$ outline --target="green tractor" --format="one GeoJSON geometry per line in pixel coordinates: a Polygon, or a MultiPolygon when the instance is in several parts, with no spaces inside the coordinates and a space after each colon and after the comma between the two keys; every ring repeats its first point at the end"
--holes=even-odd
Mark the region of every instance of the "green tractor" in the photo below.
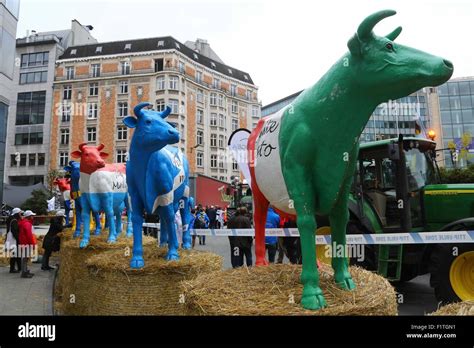
{"type": "MultiPolygon", "coordinates": [[[[349,204],[350,217],[347,234],[415,232],[474,230],[474,184],[442,184],[436,160],[436,143],[428,139],[411,137],[407,138],[401,136],[397,139],[389,139],[360,144],[358,167],[349,204]]],[[[446,303],[474,299],[474,242],[453,244],[365,245],[364,261],[358,263],[366,268],[375,271],[392,281],[407,281],[417,276],[430,273],[431,277],[430,281],[438,301],[446,303]]]]}

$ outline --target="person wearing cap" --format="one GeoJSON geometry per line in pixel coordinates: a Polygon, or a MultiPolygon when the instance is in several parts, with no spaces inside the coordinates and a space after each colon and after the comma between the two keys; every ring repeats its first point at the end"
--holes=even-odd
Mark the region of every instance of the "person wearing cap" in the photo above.
{"type": "Polygon", "coordinates": [[[33,235],[33,219],[36,214],[30,210],[26,210],[23,214],[23,219],[19,223],[19,244],[21,256],[21,278],[31,278],[34,274],[28,270],[28,258],[31,256],[33,248],[36,246],[36,241],[33,235]]]}
{"type": "Polygon", "coordinates": [[[58,235],[58,233],[62,232],[65,215],[64,211],[59,210],[54,218],[51,219],[50,227],[47,233],[44,238],[42,247],[45,251],[43,256],[41,269],[45,271],[53,270],[54,268],[49,266],[49,260],[52,252],[59,251],[60,245],[60,238],[58,235]]]}
{"type": "Polygon", "coordinates": [[[19,226],[18,223],[22,219],[21,214],[22,212],[20,208],[14,208],[11,213],[6,222],[7,231],[5,244],[9,251],[14,251],[13,257],[10,258],[10,273],[16,273],[20,272],[21,268],[21,259],[18,255],[19,226]]]}

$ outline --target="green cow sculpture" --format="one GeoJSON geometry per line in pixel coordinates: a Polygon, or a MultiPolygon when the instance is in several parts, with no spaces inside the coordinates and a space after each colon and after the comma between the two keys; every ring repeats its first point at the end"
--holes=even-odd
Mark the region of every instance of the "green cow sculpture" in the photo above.
{"type": "MultiPolygon", "coordinates": [[[[301,239],[303,262],[301,280],[304,286],[301,303],[304,308],[315,310],[325,306],[326,302],[319,285],[315,246],[316,214],[329,216],[333,242],[339,250],[346,247],[346,227],[348,220],[348,198],[357,160],[359,137],[375,108],[383,102],[405,96],[423,87],[440,85],[448,80],[454,71],[450,61],[393,42],[401,31],[401,26],[386,36],[377,36],[371,31],[379,21],[396,13],[392,10],[383,10],[368,16],[359,26],[356,33],[348,42],[349,51],[313,86],[306,90],[290,105],[276,114],[261,120],[248,138],[247,145],[252,189],[254,200],[254,215],[256,235],[256,265],[266,265],[264,238],[267,209],[270,203],[279,213],[296,216],[301,239]]],[[[355,288],[345,257],[332,257],[335,282],[343,289],[351,290],[355,288]]]]}

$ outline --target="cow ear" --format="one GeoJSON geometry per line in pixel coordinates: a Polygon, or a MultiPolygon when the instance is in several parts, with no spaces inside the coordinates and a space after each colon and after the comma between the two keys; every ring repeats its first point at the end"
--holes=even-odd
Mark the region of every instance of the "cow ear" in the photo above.
{"type": "Polygon", "coordinates": [[[402,31],[402,27],[401,26],[397,27],[397,28],[387,35],[386,36],[389,40],[393,41],[399,36],[402,31]]]}
{"type": "Polygon", "coordinates": [[[104,159],[109,157],[109,154],[104,152],[100,152],[100,157],[104,159]]]}
{"type": "Polygon", "coordinates": [[[131,128],[135,128],[137,126],[138,120],[136,117],[130,116],[128,116],[123,119],[123,122],[127,127],[131,128]]]}
{"type": "Polygon", "coordinates": [[[77,150],[75,152],[74,150],[71,154],[72,157],[75,158],[80,158],[82,156],[82,152],[77,150]]]}
{"type": "Polygon", "coordinates": [[[348,41],[347,45],[352,56],[355,57],[360,57],[361,55],[361,43],[357,34],[353,34],[355,35],[348,41]]]}
{"type": "Polygon", "coordinates": [[[171,113],[172,109],[168,106],[166,106],[165,110],[160,113],[160,115],[163,119],[165,118],[171,113]]]}

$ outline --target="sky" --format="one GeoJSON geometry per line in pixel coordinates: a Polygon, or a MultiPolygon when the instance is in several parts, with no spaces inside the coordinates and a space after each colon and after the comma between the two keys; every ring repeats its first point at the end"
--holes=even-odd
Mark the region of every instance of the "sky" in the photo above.
{"type": "Polygon", "coordinates": [[[386,35],[399,25],[404,28],[397,42],[452,60],[455,69],[453,77],[474,76],[474,1],[468,0],[291,0],[90,0],[21,0],[17,37],[24,37],[27,30],[46,31],[65,29],[69,28],[71,19],[77,19],[82,25],[93,25],[92,35],[101,42],[164,36],[169,35],[182,42],[198,38],[207,39],[212,48],[227,65],[248,72],[259,89],[259,99],[265,105],[313,85],[347,50],[346,43],[366,16],[381,9],[395,9],[397,14],[380,22],[373,31],[379,35],[386,35]]]}

